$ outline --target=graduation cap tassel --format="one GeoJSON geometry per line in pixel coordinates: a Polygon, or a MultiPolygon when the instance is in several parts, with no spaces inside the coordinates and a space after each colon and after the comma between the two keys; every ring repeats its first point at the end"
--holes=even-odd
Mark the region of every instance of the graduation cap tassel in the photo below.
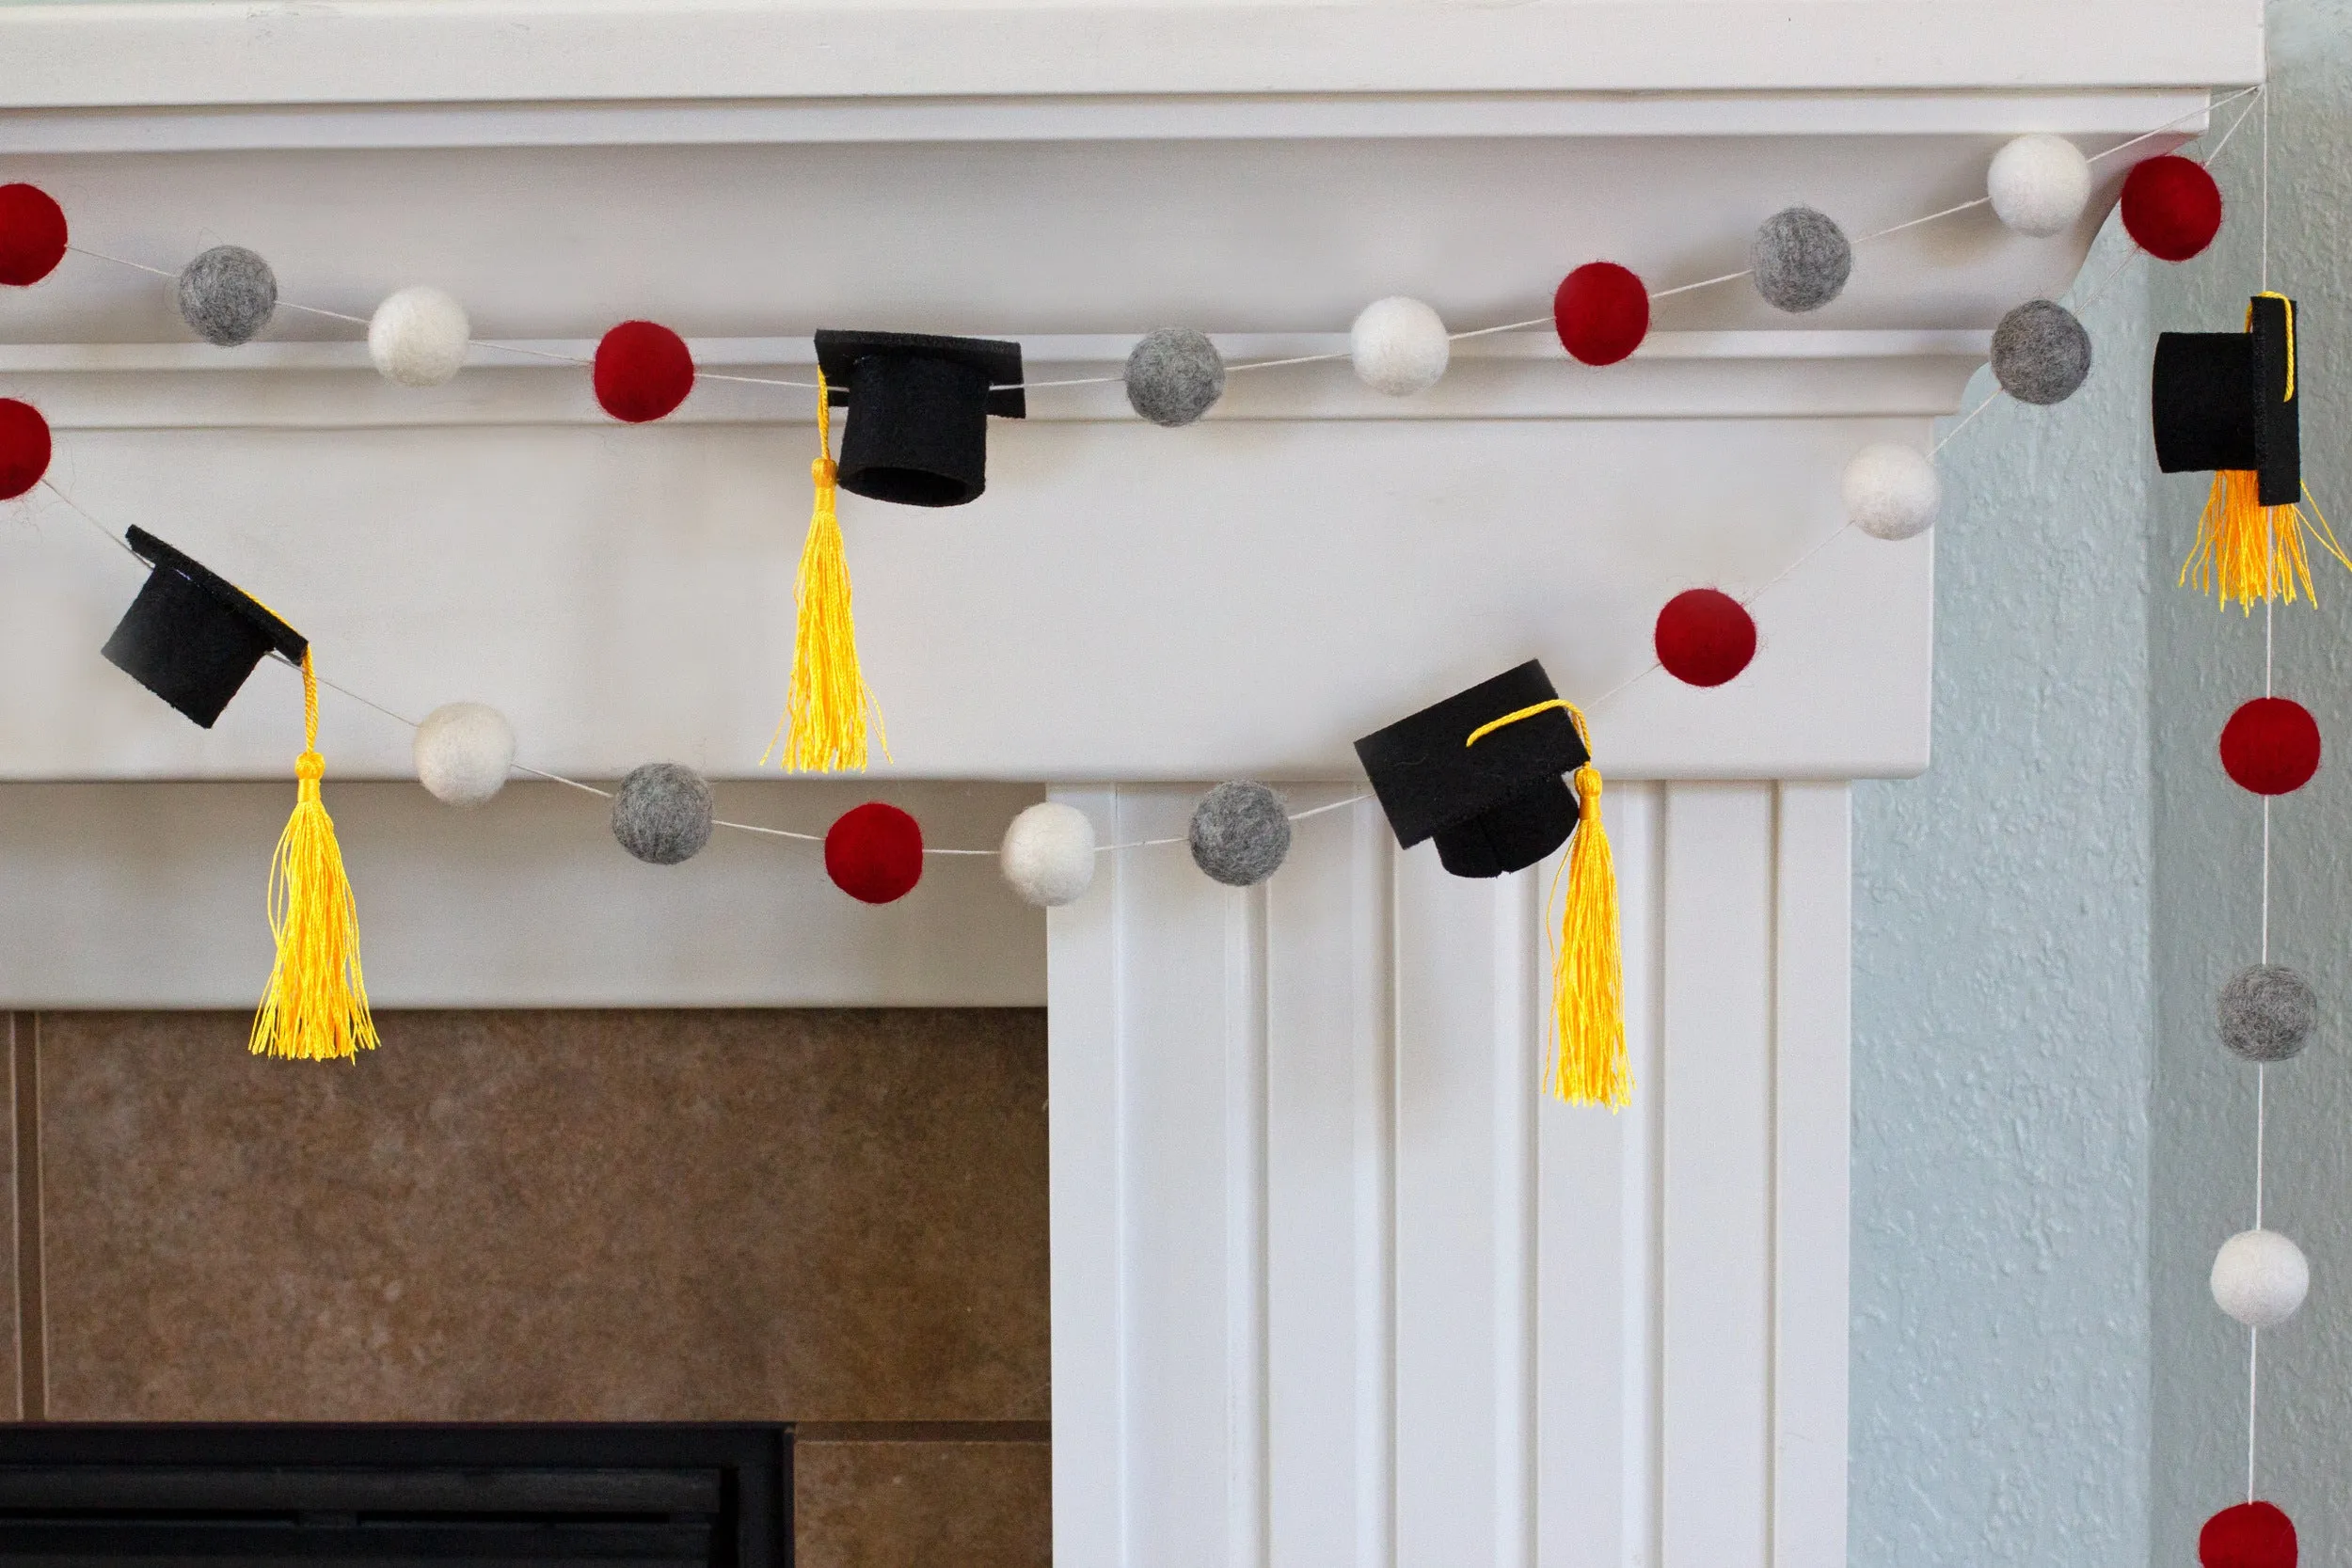
{"type": "MultiPolygon", "coordinates": [[[[811,464],[816,498],[796,586],[797,623],[788,706],[762,760],[763,766],[782,749],[781,766],[787,771],[863,770],[867,765],[867,712],[873,705],[860,671],[851,605],[851,588],[836,511],[838,469],[830,451],[830,389],[821,369],[818,374],[818,422],[821,455],[811,464]]],[[[881,733],[880,711],[874,711],[875,728],[881,733]]],[[[880,735],[884,752],[888,752],[886,735],[880,735]]]]}
{"type": "MultiPolygon", "coordinates": [[[[1624,1027],[1619,911],[1613,858],[1601,815],[1602,778],[1589,760],[1573,774],[1581,812],[1565,865],[1565,894],[1553,958],[1553,1055],[1546,1085],[1549,1094],[1568,1103],[1604,1105],[1615,1112],[1630,1104],[1632,1085],[1624,1027]]],[[[1566,705],[1589,754],[1589,738],[1581,711],[1566,705]]]]}
{"type": "Polygon", "coordinates": [[[277,956],[266,992],[254,1022],[249,1047],[252,1053],[304,1060],[347,1059],[380,1043],[365,997],[355,903],[331,820],[320,799],[324,762],[315,746],[318,719],[317,683],[310,656],[306,649],[301,661],[305,706],[305,749],[297,760],[298,801],[273,857],[268,899],[277,956]]]}
{"type": "Polygon", "coordinates": [[[2265,506],[2260,503],[2259,475],[2251,469],[2217,470],[2201,518],[2196,545],[2184,563],[2179,581],[2183,586],[2194,579],[2199,592],[2215,594],[2218,605],[2235,601],[2249,614],[2252,604],[2271,598],[2292,604],[2298,594],[2316,601],[2303,531],[2308,520],[2321,547],[2352,570],[2352,564],[2315,506],[2309,520],[2298,504],[2265,506]]]}

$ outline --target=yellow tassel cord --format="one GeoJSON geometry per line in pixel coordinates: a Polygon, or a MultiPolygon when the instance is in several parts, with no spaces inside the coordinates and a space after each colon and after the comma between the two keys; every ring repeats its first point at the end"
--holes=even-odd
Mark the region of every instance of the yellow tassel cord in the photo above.
{"type": "Polygon", "coordinates": [[[879,709],[863,680],[856,648],[850,584],[836,512],[837,467],[830,452],[830,394],[821,371],[818,377],[818,417],[820,454],[812,464],[816,499],[796,586],[797,624],[788,707],[761,760],[763,766],[781,751],[780,766],[789,772],[818,772],[866,768],[868,713],[886,758],[889,750],[879,709]]]}
{"type": "MultiPolygon", "coordinates": [[[[1581,811],[1565,867],[1566,889],[1554,960],[1553,982],[1554,1052],[1547,1084],[1548,1092],[1567,1103],[1606,1105],[1614,1112],[1630,1105],[1633,1086],[1624,1027],[1619,913],[1613,857],[1599,809],[1603,779],[1589,763],[1573,775],[1581,811]]],[[[1571,708],[1581,734],[1583,719],[1571,708]]]]}
{"type": "Polygon", "coordinates": [[[1479,726],[1465,742],[1467,746],[1509,724],[1554,707],[1566,711],[1588,752],[1588,762],[1572,776],[1581,807],[1569,851],[1555,873],[1548,902],[1559,901],[1564,879],[1565,896],[1552,950],[1552,1055],[1545,1085],[1550,1095],[1571,1104],[1606,1105],[1613,1112],[1630,1105],[1633,1086],[1625,1034],[1619,909],[1612,852],[1601,816],[1602,777],[1589,760],[1591,742],[1584,717],[1574,705],[1555,697],[1479,726]]]}
{"type": "MultiPolygon", "coordinates": [[[[2309,525],[2321,546],[2350,571],[2352,564],[2305,484],[2302,497],[2311,503],[2309,518],[2296,503],[2266,507],[2260,503],[2258,474],[2249,470],[2221,470],[2217,473],[2201,518],[2198,540],[2180,572],[2180,586],[2194,578],[2199,592],[2215,594],[2218,607],[2234,600],[2247,614],[2254,602],[2276,599],[2292,604],[2299,594],[2316,603],[2302,529],[2309,525]]],[[[2258,296],[2281,300],[2286,311],[2286,359],[2282,401],[2291,402],[2296,398],[2296,340],[2292,301],[2273,290],[2258,296]]],[[[2253,307],[2249,303],[2247,328],[2252,329],[2253,307]]]]}
{"type": "Polygon", "coordinates": [[[2217,606],[2234,602],[2249,614],[2252,603],[2274,599],[2292,604],[2299,595],[2315,600],[2303,530],[2308,526],[2318,545],[2350,571],[2352,564],[2314,501],[2308,511],[2296,504],[2265,507],[2260,504],[2258,474],[2249,470],[2219,470],[2201,517],[2198,542],[2182,567],[2179,582],[2216,595],[2217,606]]]}
{"type": "Polygon", "coordinates": [[[380,1043],[365,996],[355,903],[330,817],[320,800],[324,762],[317,750],[317,681],[307,652],[301,666],[304,684],[306,746],[297,762],[298,801],[273,857],[268,897],[277,958],[250,1037],[250,1052],[283,1058],[311,1060],[347,1059],[380,1043]]]}

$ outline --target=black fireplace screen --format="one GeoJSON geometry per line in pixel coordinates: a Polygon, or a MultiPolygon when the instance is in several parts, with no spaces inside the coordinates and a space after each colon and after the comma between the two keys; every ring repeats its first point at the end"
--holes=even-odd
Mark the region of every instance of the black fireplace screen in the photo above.
{"type": "Polygon", "coordinates": [[[788,1425],[637,1424],[552,1425],[0,1424],[0,1560],[11,1567],[226,1568],[310,1562],[354,1568],[510,1564],[661,1565],[665,1568],[789,1568],[792,1434],[788,1425]]]}

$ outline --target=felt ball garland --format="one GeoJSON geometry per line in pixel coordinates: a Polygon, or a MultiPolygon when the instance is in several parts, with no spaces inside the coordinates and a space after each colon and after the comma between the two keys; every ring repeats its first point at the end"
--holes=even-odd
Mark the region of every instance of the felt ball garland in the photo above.
{"type": "Polygon", "coordinates": [[[1677,594],[1661,610],[1654,626],[1654,646],[1660,664],[1674,677],[1689,685],[1705,688],[1724,685],[1741,673],[1754,657],[1757,641],[1756,626],[1748,610],[1732,596],[1711,588],[1695,588],[1677,594]]]}
{"type": "Polygon", "coordinates": [[[2002,389],[2020,402],[2040,405],[2055,404],[2072,396],[2085,382],[2091,367],[2092,346],[2087,331],[2074,313],[2053,301],[2036,298],[2007,311],[1994,333],[1990,365],[2002,389]]]}
{"type": "Polygon", "coordinates": [[[1852,264],[1852,247],[1838,224],[1812,207],[1787,208],[1767,219],[1753,234],[1748,256],[1753,283],[1760,296],[1774,309],[1790,313],[1807,313],[1826,306],[1838,296],[1850,277],[1852,264]]]}
{"type": "Polygon", "coordinates": [[[1225,362],[1213,341],[1204,334],[1193,329],[1161,328],[1149,333],[1135,345],[1125,363],[1123,380],[1130,405],[1141,418],[1167,428],[1183,427],[1198,420],[1213,407],[1225,390],[1225,362]]]}
{"type": "Polygon", "coordinates": [[[611,823],[615,839],[632,857],[651,864],[667,865],[681,863],[701,851],[708,842],[714,826],[714,794],[708,782],[691,768],[674,763],[650,763],[630,771],[612,798],[611,823]]]}
{"type": "Polygon", "coordinates": [[[647,321],[628,321],[610,329],[600,341],[594,358],[592,380],[598,404],[614,419],[632,423],[651,422],[673,413],[692,390],[695,373],[691,356],[683,340],[668,327],[647,321]]]}
{"type": "Polygon", "coordinates": [[[2242,787],[2258,795],[2276,796],[2296,791],[2313,776],[2321,763],[2322,744],[2320,731],[2309,711],[2292,700],[2274,696],[2252,699],[2236,709],[2224,726],[2218,743],[2219,757],[2229,777],[2242,787]]]}
{"type": "Polygon", "coordinates": [[[45,475],[53,455],[52,435],[44,417],[31,404],[14,399],[0,399],[0,500],[14,499],[29,492],[45,475]]]}
{"type": "Polygon", "coordinates": [[[402,289],[385,299],[372,316],[367,336],[370,357],[380,373],[392,382],[411,388],[428,388],[446,384],[463,367],[469,348],[470,324],[466,311],[457,300],[440,289],[421,285],[402,289]]]}
{"type": "Polygon", "coordinates": [[[2217,1006],[2218,1035],[2224,1047],[2239,1058],[2254,1063],[2274,1063],[2291,1059],[2303,1050],[2316,1022],[2317,998],[2309,981],[2293,969],[2276,964],[2259,963],[2243,968],[2221,988],[2217,1006]]]}
{"type": "Polygon", "coordinates": [[[1282,798],[1265,784],[1252,781],[1234,781],[1217,784],[1200,800],[1188,826],[1187,841],[1196,865],[1213,879],[1232,887],[1249,887],[1269,879],[1280,866],[1291,847],[1293,830],[1282,798]]]}
{"type": "Polygon", "coordinates": [[[1093,878],[1097,847],[1092,822],[1082,811],[1064,803],[1048,801],[1032,805],[1016,816],[1006,831],[999,852],[1000,869],[1005,880],[1025,902],[1048,909],[1070,904],[1087,893],[1093,878]]]}
{"type": "Polygon", "coordinates": [[[2308,1293],[2310,1275],[2308,1261],[2294,1241],[2275,1231],[2257,1227],[2232,1236],[2217,1252],[2208,1281],[2215,1300],[2226,1314],[2250,1328],[2270,1328],[2285,1323],[2298,1310],[2308,1293]]]}
{"type": "Polygon", "coordinates": [[[28,182],[0,183],[0,284],[24,287],[41,281],[61,262],[69,245],[69,228],[61,207],[45,192],[28,182]]]}
{"type": "Polygon", "coordinates": [[[893,902],[910,893],[917,885],[923,870],[923,841],[919,824],[905,811],[882,802],[867,802],[852,809],[834,821],[824,839],[824,860],[828,877],[844,892],[862,902],[878,905],[893,902]]]}
{"type": "Polygon", "coordinates": [[[2235,1505],[2213,1515],[2201,1529],[2199,1542],[2200,1568],[2296,1568],[2299,1544],[2291,1519],[2272,1503],[2258,1500],[2235,1505]]]}
{"type": "Polygon", "coordinates": [[[420,784],[438,800],[461,808],[478,807],[497,795],[503,786],[516,760],[516,736],[510,724],[497,709],[479,703],[457,702],[436,708],[419,725],[412,748],[420,784]]]}
{"type": "Polygon", "coordinates": [[[2052,134],[2033,133],[2011,139],[1994,157],[1988,171],[1987,195],[1996,215],[2012,231],[2029,237],[2048,237],[2071,228],[2085,211],[2093,185],[2090,162],[2073,142],[2052,134]]]}
{"type": "Polygon", "coordinates": [[[1350,355],[1356,372],[1365,384],[1389,396],[1414,395],[1435,385],[1445,374],[1450,359],[1450,341],[1444,323],[1434,309],[1417,299],[1393,295],[1364,307],[1350,329],[1350,355]]]}
{"type": "Polygon", "coordinates": [[[2142,161],[2126,177],[2121,198],[2122,220],[2129,236],[2150,255],[2176,263],[2202,253],[2216,236],[2223,217],[2223,201],[2217,185],[2204,166],[2184,156],[2169,154],[2142,161]]]}
{"type": "Polygon", "coordinates": [[[262,257],[242,246],[224,245],[206,250],[186,264],[178,276],[174,296],[183,321],[198,336],[215,346],[233,347],[248,342],[270,324],[278,300],[278,284],[272,268],[262,257]]]}
{"type": "Polygon", "coordinates": [[[1841,498],[1849,519],[1857,530],[1874,538],[1891,542],[1910,539],[1932,527],[1941,506],[1941,482],[1931,460],[1914,448],[1889,443],[1868,445],[1851,459],[1841,478],[1841,498]]]}
{"type": "Polygon", "coordinates": [[[1586,365],[1604,366],[1619,362],[1631,355],[1646,336],[1650,323],[1649,293],[1638,276],[1623,266],[1606,261],[1585,263],[1568,274],[1556,290],[1553,305],[1554,327],[1565,351],[1586,365]]]}

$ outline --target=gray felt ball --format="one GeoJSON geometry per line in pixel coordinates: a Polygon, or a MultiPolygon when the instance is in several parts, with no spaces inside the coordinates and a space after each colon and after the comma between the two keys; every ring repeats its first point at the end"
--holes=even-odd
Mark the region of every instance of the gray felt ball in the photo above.
{"type": "Polygon", "coordinates": [[[177,298],[180,310],[190,329],[217,346],[236,346],[249,341],[270,323],[278,298],[277,281],[267,261],[253,251],[235,245],[219,245],[202,253],[185,265],[178,277],[177,298]]]}
{"type": "Polygon", "coordinates": [[[1851,247],[1839,226],[1825,214],[1808,207],[1790,207],[1772,216],[1756,230],[1751,241],[1749,261],[1756,289],[1768,303],[1783,311],[1800,313],[1817,309],[1836,298],[1850,277],[1852,261],[1851,247]]]}
{"type": "Polygon", "coordinates": [[[712,833],[714,802],[711,785],[693,769],[669,762],[641,765],[627,776],[612,799],[612,826],[615,838],[631,856],[653,864],[676,864],[691,858],[704,847],[712,833]]]}
{"type": "Polygon", "coordinates": [[[1991,367],[2002,388],[2018,401],[2035,404],[2053,404],[2067,399],[2084,384],[2091,365],[2091,340],[2074,314],[2051,300],[2036,298],[2013,309],[2002,318],[1993,338],[1991,367]]]}
{"type": "Polygon", "coordinates": [[[1180,427],[1198,420],[1220,399],[1227,372],[1221,356],[1207,335],[1186,328],[1159,328],[1138,341],[1125,363],[1124,383],[1131,405],[1140,417],[1164,427],[1180,427]]]}
{"type": "Polygon", "coordinates": [[[2315,1023],[2317,1007],[2314,990],[2297,972],[2283,966],[2259,963],[2241,970],[2225,984],[2218,997],[2217,1013],[2221,1042],[2235,1054],[2249,1061],[2267,1063],[2287,1060],[2302,1051],[2315,1023]]]}
{"type": "Polygon", "coordinates": [[[1292,828],[1281,798],[1263,783],[1239,781],[1219,784],[1201,799],[1191,820],[1188,840],[1193,858],[1200,870],[1216,881],[1234,887],[1249,887],[1272,876],[1284,861],[1292,843],[1292,828]]]}

